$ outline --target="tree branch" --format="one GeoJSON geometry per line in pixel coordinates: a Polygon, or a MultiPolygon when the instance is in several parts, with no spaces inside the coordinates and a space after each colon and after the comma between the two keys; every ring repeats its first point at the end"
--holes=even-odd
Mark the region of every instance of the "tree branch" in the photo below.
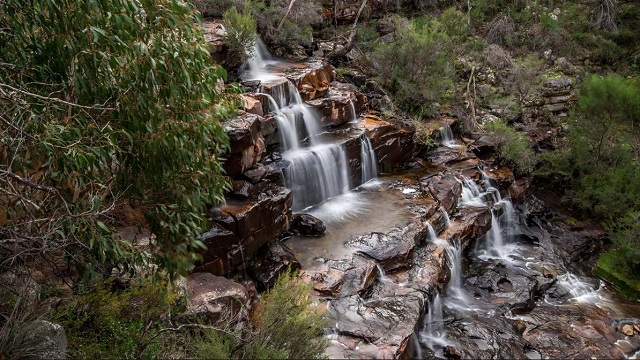
{"type": "Polygon", "coordinates": [[[327,56],[330,58],[335,58],[344,56],[352,50],[355,45],[356,33],[356,29],[359,18],[367,3],[367,0],[363,0],[362,2],[351,29],[347,44],[339,50],[334,51],[327,56]]]}
{"type": "Polygon", "coordinates": [[[114,111],[118,108],[111,108],[97,105],[87,106],[65,101],[61,99],[53,97],[49,97],[40,95],[16,88],[6,84],[0,84],[0,86],[22,94],[36,98],[42,100],[51,101],[66,105],[80,108],[84,109],[97,110],[103,110],[114,111]]]}

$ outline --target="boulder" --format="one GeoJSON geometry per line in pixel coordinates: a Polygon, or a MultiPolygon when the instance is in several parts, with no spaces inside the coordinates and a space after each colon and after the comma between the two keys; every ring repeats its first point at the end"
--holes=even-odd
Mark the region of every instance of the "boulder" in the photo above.
{"type": "Polygon", "coordinates": [[[291,88],[291,84],[288,79],[282,77],[280,78],[275,78],[261,81],[261,92],[269,95],[273,98],[276,103],[280,108],[284,107],[290,103],[292,96],[290,92],[291,88]]]}
{"type": "Polygon", "coordinates": [[[367,114],[360,124],[364,129],[367,136],[370,140],[377,158],[379,172],[387,173],[397,168],[405,162],[416,156],[419,150],[413,138],[416,131],[414,127],[399,121],[389,120],[385,120],[373,114],[367,114]]]}
{"type": "Polygon", "coordinates": [[[240,200],[245,200],[249,198],[252,194],[253,186],[250,182],[243,180],[236,180],[233,184],[233,188],[231,196],[240,200]]]}
{"type": "Polygon", "coordinates": [[[320,264],[310,269],[306,269],[301,272],[302,279],[311,284],[315,290],[324,295],[336,297],[342,297],[365,293],[374,283],[376,279],[380,274],[377,265],[375,261],[362,255],[357,254],[351,258],[339,260],[322,259],[320,264]]]}
{"type": "Polygon", "coordinates": [[[60,325],[44,320],[36,320],[27,325],[30,330],[28,334],[24,334],[30,339],[29,343],[32,343],[37,346],[37,354],[36,358],[49,359],[66,359],[67,346],[68,344],[66,334],[64,328],[60,325]]]}
{"type": "Polygon", "coordinates": [[[209,210],[209,215],[213,221],[215,231],[209,232],[204,244],[210,247],[204,254],[203,264],[210,264],[206,270],[219,274],[227,274],[237,267],[245,267],[257,250],[268,242],[279,238],[290,226],[292,218],[291,208],[292,204],[292,197],[291,190],[268,182],[262,182],[255,186],[250,197],[244,200],[233,198],[228,198],[225,204],[209,210]]]}
{"type": "Polygon", "coordinates": [[[285,71],[285,75],[294,85],[298,90],[303,100],[308,101],[322,97],[328,92],[330,84],[335,80],[335,70],[329,63],[322,59],[312,59],[299,66],[295,66],[285,71]]]}
{"type": "Polygon", "coordinates": [[[261,133],[262,127],[261,116],[240,111],[237,118],[223,124],[229,137],[229,149],[223,167],[227,175],[234,178],[256,165],[264,153],[265,149],[261,133]]]}
{"type": "MultiPolygon", "coordinates": [[[[266,166],[260,163],[258,163],[251,168],[242,173],[243,177],[247,179],[251,184],[256,184],[262,180],[267,174],[268,170],[266,166]]],[[[264,146],[260,137],[256,146],[264,152],[264,146]]]]}
{"type": "Polygon", "coordinates": [[[352,85],[333,82],[327,96],[307,102],[318,111],[321,116],[320,122],[324,126],[329,126],[334,127],[356,119],[354,118],[365,109],[367,98],[352,85]]]}
{"type": "Polygon", "coordinates": [[[191,315],[195,315],[199,318],[213,324],[223,319],[228,320],[240,320],[245,318],[246,314],[246,307],[250,298],[248,293],[245,287],[228,279],[208,273],[196,273],[189,276],[187,280],[187,284],[188,306],[187,313],[191,315]]]}
{"type": "Polygon", "coordinates": [[[325,233],[326,228],[323,222],[319,219],[311,215],[307,214],[294,214],[292,222],[289,231],[295,234],[298,234],[304,236],[321,236],[325,233]]]}
{"type": "Polygon", "coordinates": [[[421,179],[421,186],[428,191],[447,212],[451,211],[457,203],[462,191],[462,184],[457,179],[455,173],[448,172],[442,175],[438,175],[421,179]]]}
{"type": "Polygon", "coordinates": [[[496,168],[490,168],[485,171],[486,175],[490,178],[492,183],[500,190],[504,192],[506,190],[513,184],[514,180],[514,175],[510,168],[506,167],[500,167],[496,168]]]}
{"type": "Polygon", "coordinates": [[[402,358],[411,357],[415,346],[414,339],[415,328],[419,326],[425,306],[425,297],[423,293],[410,288],[401,287],[390,282],[376,284],[372,290],[371,297],[364,299],[358,295],[339,298],[332,301],[327,313],[330,323],[336,323],[336,330],[340,336],[336,342],[331,342],[327,352],[330,356],[338,358],[402,358]]]}
{"type": "Polygon", "coordinates": [[[459,241],[465,246],[470,241],[486,233],[491,227],[491,210],[486,207],[462,207],[451,219],[451,226],[440,236],[452,242],[459,241]]]}
{"type": "Polygon", "coordinates": [[[478,156],[482,156],[494,153],[496,149],[496,139],[491,136],[487,135],[483,135],[472,143],[470,147],[473,152],[478,156]]]}
{"type": "Polygon", "coordinates": [[[252,261],[248,268],[251,276],[256,282],[260,290],[264,291],[273,287],[278,277],[287,270],[297,270],[302,267],[291,250],[280,240],[273,240],[262,247],[252,261]]]}
{"type": "Polygon", "coordinates": [[[385,270],[389,271],[408,267],[409,264],[408,260],[411,256],[417,244],[425,237],[427,228],[414,223],[402,228],[395,228],[386,233],[372,233],[354,238],[346,242],[345,246],[356,250],[378,261],[385,270]]]}

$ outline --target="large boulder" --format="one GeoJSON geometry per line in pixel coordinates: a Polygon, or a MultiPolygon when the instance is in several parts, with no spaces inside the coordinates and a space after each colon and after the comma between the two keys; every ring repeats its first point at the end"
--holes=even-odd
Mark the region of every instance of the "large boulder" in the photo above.
{"type": "Polygon", "coordinates": [[[261,159],[265,150],[264,141],[262,138],[262,121],[260,116],[242,111],[239,112],[238,117],[224,124],[225,129],[229,137],[229,150],[224,163],[223,167],[227,175],[234,178],[238,176],[258,163],[261,159]]]}
{"type": "Polygon", "coordinates": [[[308,283],[312,284],[313,288],[321,294],[336,297],[342,297],[365,293],[374,283],[376,279],[380,274],[376,262],[369,258],[358,254],[350,258],[338,260],[324,259],[318,259],[319,264],[310,269],[304,269],[300,276],[308,283]]]}
{"type": "Polygon", "coordinates": [[[337,83],[333,82],[327,96],[314,100],[308,102],[308,104],[314,107],[320,113],[321,117],[320,121],[323,126],[337,126],[353,120],[365,109],[366,103],[366,97],[356,89],[354,85],[337,83]]]}
{"type": "Polygon", "coordinates": [[[373,114],[367,114],[360,124],[364,129],[367,136],[370,140],[377,158],[378,166],[380,172],[387,173],[399,167],[406,161],[416,156],[419,149],[414,140],[414,135],[416,131],[413,126],[394,120],[385,120],[373,114]]]}
{"type": "Polygon", "coordinates": [[[292,221],[291,225],[290,232],[304,236],[320,236],[324,234],[326,227],[322,221],[316,217],[308,214],[295,214],[292,221]]]}
{"type": "Polygon", "coordinates": [[[322,59],[311,59],[305,63],[291,68],[285,71],[285,76],[293,83],[300,93],[303,100],[308,101],[322,97],[328,92],[330,84],[335,80],[335,70],[329,63],[322,59]]]}
{"type": "Polygon", "coordinates": [[[456,174],[449,172],[439,175],[421,179],[421,186],[430,193],[445,210],[449,212],[455,207],[462,192],[462,185],[456,177],[456,174]]]}
{"type": "Polygon", "coordinates": [[[371,291],[371,296],[367,299],[357,295],[339,298],[333,301],[327,315],[331,322],[336,324],[335,330],[339,335],[336,342],[332,342],[327,350],[328,355],[333,358],[409,358],[413,353],[415,342],[415,330],[420,324],[425,306],[425,295],[421,292],[389,282],[377,283],[371,291]]]}
{"type": "Polygon", "coordinates": [[[223,319],[228,320],[242,320],[246,315],[246,309],[249,299],[249,295],[245,287],[228,279],[208,273],[196,273],[189,276],[187,280],[187,285],[188,307],[187,313],[195,316],[210,323],[215,323],[223,319]]]}
{"type": "Polygon", "coordinates": [[[268,242],[279,238],[290,226],[292,218],[291,206],[293,201],[291,190],[268,182],[263,182],[254,186],[249,198],[243,200],[235,198],[229,198],[224,205],[209,210],[209,215],[214,223],[212,230],[206,234],[203,240],[209,248],[204,254],[203,264],[208,266],[202,269],[223,276],[238,267],[244,267],[248,265],[247,261],[253,257],[257,250],[268,242]]]}

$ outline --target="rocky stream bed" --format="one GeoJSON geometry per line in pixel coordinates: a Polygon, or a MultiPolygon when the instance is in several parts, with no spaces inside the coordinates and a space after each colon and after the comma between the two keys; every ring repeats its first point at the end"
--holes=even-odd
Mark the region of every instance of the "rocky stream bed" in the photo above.
{"type": "Polygon", "coordinates": [[[300,276],[313,286],[314,303],[329,319],[326,333],[330,341],[326,353],[331,358],[586,358],[628,358],[640,350],[640,303],[622,300],[598,279],[592,278],[588,264],[605,246],[605,232],[588,223],[569,224],[533,190],[526,179],[516,179],[510,170],[492,165],[490,144],[485,137],[455,139],[451,131],[456,119],[446,118],[432,119],[426,130],[441,145],[430,149],[416,139],[416,128],[406,120],[385,118],[371,109],[371,101],[354,85],[335,82],[335,70],[320,58],[299,65],[274,60],[259,47],[244,84],[251,92],[244,95],[244,109],[235,120],[225,124],[231,143],[224,170],[234,179],[234,187],[225,204],[209,211],[214,227],[202,238],[209,248],[188,281],[191,308],[217,314],[231,298],[250,307],[257,290],[267,289],[288,266],[301,269],[300,276]],[[221,277],[239,276],[244,286],[221,277]]]}

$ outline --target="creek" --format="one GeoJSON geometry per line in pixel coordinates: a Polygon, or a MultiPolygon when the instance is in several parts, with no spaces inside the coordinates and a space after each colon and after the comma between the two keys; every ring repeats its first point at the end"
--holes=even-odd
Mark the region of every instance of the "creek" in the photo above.
{"type": "MultiPolygon", "coordinates": [[[[441,141],[437,150],[421,150],[416,144],[408,154],[392,155],[387,149],[406,143],[403,125],[388,126],[375,115],[357,113],[355,89],[344,97],[343,84],[332,83],[323,99],[304,101],[297,86],[283,74],[295,65],[274,59],[258,41],[244,79],[261,81],[256,93],[266,96],[269,110],[277,122],[278,144],[270,153],[280,153],[284,183],[293,193],[293,211],[311,214],[323,221],[327,229],[323,237],[313,238],[294,235],[285,242],[302,265],[301,276],[315,288],[312,295],[329,320],[327,356],[334,358],[382,358],[405,357],[484,358],[631,357],[640,349],[640,335],[625,336],[618,330],[625,325],[640,325],[640,304],[623,300],[581,266],[572,262],[573,256],[562,243],[571,234],[532,210],[534,197],[510,198],[514,175],[494,177],[496,170],[490,163],[477,158],[460,139],[456,139],[449,123],[433,125],[433,136],[441,141]],[[346,122],[328,126],[316,106],[321,103],[340,100],[345,106],[346,122]],[[404,159],[404,169],[389,169],[391,155],[404,159]]],[[[413,142],[413,132],[406,138],[413,142]]]]}

